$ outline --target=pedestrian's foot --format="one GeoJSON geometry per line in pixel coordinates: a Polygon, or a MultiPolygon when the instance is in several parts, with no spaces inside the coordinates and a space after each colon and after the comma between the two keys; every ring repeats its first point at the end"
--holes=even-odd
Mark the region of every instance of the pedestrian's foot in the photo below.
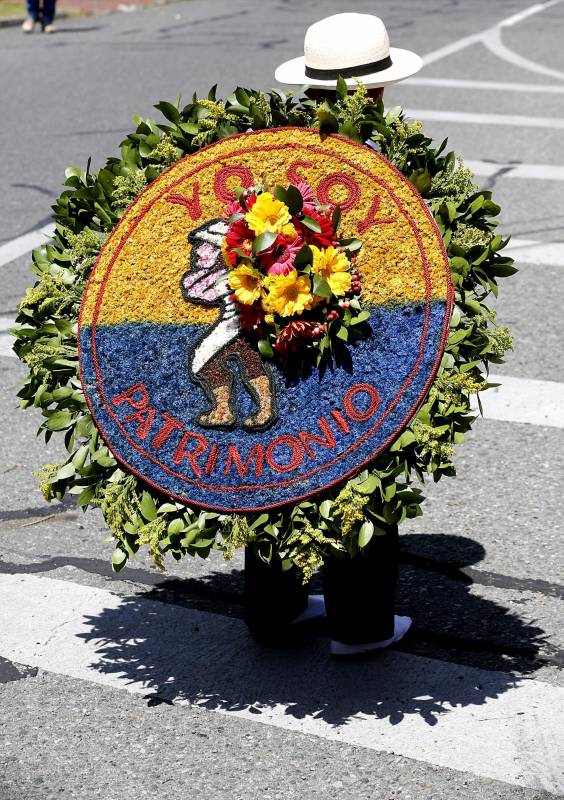
{"type": "Polygon", "coordinates": [[[33,32],[35,28],[36,22],[32,17],[27,17],[24,21],[22,25],[22,31],[25,33],[29,33],[33,32]]]}
{"type": "Polygon", "coordinates": [[[334,640],[330,641],[330,651],[332,655],[341,656],[351,656],[385,648],[395,643],[403,638],[411,626],[412,622],[411,618],[407,616],[396,616],[394,618],[394,635],[388,639],[377,642],[373,642],[357,644],[349,644],[334,640]]]}
{"type": "Polygon", "coordinates": [[[291,621],[292,625],[309,620],[327,617],[326,616],[325,604],[323,595],[308,595],[308,603],[305,610],[291,621]]]}
{"type": "Polygon", "coordinates": [[[56,29],[53,23],[49,23],[44,26],[43,31],[45,33],[50,34],[55,33],[56,29]]]}

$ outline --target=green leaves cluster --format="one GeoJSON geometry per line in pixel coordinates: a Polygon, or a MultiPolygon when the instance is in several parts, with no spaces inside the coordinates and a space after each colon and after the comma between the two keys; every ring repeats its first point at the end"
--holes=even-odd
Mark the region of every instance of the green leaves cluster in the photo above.
{"type": "Polygon", "coordinates": [[[145,545],[160,567],[167,552],[177,560],[186,555],[207,556],[213,547],[230,557],[236,548],[252,541],[263,559],[281,558],[285,569],[295,563],[307,578],[322,561],[324,553],[353,554],[389,526],[421,514],[422,493],[412,482],[456,474],[452,458],[453,445],[461,443],[476,417],[470,406],[471,396],[488,387],[488,365],[500,363],[512,340],[506,327],[499,327],[486,301],[497,294],[499,280],[516,272],[511,259],[502,253],[506,241],[495,234],[497,207],[488,191],[478,191],[469,172],[454,154],[445,152],[446,140],[437,147],[423,134],[420,122],[407,121],[399,108],[384,113],[382,103],[371,103],[362,87],[349,97],[340,83],[334,104],[272,91],[269,95],[240,87],[224,101],[218,101],[213,88],[205,101],[195,96],[189,104],[161,102],[156,106],[165,118],[161,123],[136,117],[136,129],[122,142],[119,156],[109,158],[103,168],[94,172],[71,166],[66,172],[65,189],[54,205],[56,231],[52,242],[34,251],[32,268],[38,279],[19,305],[14,351],[29,369],[19,395],[21,408],[39,408],[43,417],[40,429],[47,441],[54,433],[61,433],[67,453],[62,463],[45,467],[38,477],[45,497],[50,501],[73,493],[80,507],[99,506],[117,544],[111,562],[117,571],[145,545]],[[318,127],[367,143],[394,163],[423,195],[441,231],[450,261],[456,296],[450,334],[441,366],[424,404],[403,434],[364,471],[343,486],[292,507],[236,517],[193,509],[160,494],[134,476],[123,472],[101,439],[87,407],[78,375],[77,319],[85,283],[105,238],[122,216],[127,202],[173,161],[219,139],[247,130],[290,125],[318,127]]]}

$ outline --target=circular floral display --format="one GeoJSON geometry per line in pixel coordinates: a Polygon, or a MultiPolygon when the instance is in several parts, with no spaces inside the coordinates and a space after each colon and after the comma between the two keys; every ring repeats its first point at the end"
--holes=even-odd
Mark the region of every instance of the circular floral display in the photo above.
{"type": "Polygon", "coordinates": [[[102,250],[83,298],[80,325],[81,380],[95,421],[115,457],[151,485],[192,505],[230,511],[250,511],[295,502],[355,474],[398,436],[425,397],[440,361],[448,330],[452,298],[449,267],[440,233],[419,194],[396,168],[370,148],[334,135],[322,137],[317,129],[269,129],[226,138],[179,161],[159,176],[129,207],[102,250]]]}

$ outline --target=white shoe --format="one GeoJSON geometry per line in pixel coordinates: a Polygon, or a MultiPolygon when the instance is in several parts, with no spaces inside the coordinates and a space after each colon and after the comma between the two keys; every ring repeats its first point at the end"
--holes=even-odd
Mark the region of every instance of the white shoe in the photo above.
{"type": "Polygon", "coordinates": [[[361,654],[363,653],[385,648],[395,643],[403,638],[411,626],[412,622],[411,618],[407,616],[396,616],[394,618],[394,634],[391,638],[377,642],[372,642],[357,644],[349,644],[334,640],[330,641],[330,651],[332,655],[345,656],[361,654]]]}
{"type": "Polygon", "coordinates": [[[24,21],[21,27],[22,31],[26,33],[30,33],[34,30],[36,25],[36,21],[31,17],[27,17],[24,21]]]}
{"type": "Polygon", "coordinates": [[[308,604],[305,610],[291,621],[291,625],[314,619],[326,617],[325,603],[323,595],[308,595],[308,604]]]}
{"type": "Polygon", "coordinates": [[[47,34],[51,34],[56,32],[56,29],[53,23],[49,23],[44,26],[43,31],[43,32],[47,34]]]}

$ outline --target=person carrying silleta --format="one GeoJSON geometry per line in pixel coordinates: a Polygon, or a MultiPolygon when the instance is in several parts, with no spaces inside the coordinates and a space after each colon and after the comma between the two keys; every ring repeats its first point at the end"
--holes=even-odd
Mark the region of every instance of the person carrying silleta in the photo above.
{"type": "MultiPolygon", "coordinates": [[[[369,545],[352,558],[325,557],[323,569],[323,595],[309,595],[296,569],[282,570],[280,562],[265,563],[250,545],[245,549],[245,619],[250,628],[261,638],[275,639],[286,626],[318,617],[327,617],[332,655],[347,656],[382,649],[400,640],[411,626],[411,617],[394,615],[399,559],[398,525],[387,525],[385,535],[373,537],[369,545]]],[[[368,14],[342,13],[323,19],[310,27],[305,34],[304,55],[279,65],[275,74],[277,81],[284,84],[308,85],[307,95],[317,101],[334,100],[338,77],[343,77],[350,91],[356,90],[358,81],[362,81],[374,103],[381,99],[385,86],[408,78],[423,66],[420,57],[411,51],[390,47],[387,31],[381,19],[368,14]]]]}

